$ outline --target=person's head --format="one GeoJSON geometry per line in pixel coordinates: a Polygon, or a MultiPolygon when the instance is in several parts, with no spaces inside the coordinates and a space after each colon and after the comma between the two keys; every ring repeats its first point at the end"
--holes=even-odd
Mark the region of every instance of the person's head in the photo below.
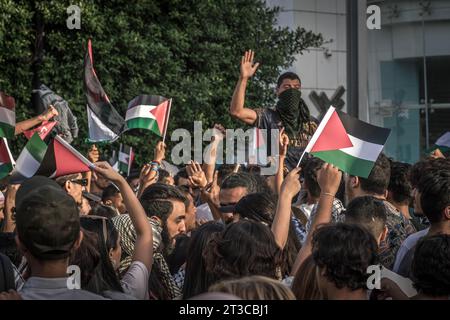
{"type": "Polygon", "coordinates": [[[140,171],[135,169],[133,169],[130,171],[130,175],[126,179],[129,185],[133,190],[133,191],[137,192],[139,185],[139,179],[140,171]]]}
{"type": "Polygon", "coordinates": [[[78,205],[82,205],[82,193],[84,188],[87,184],[87,179],[83,179],[81,173],[77,173],[75,174],[71,174],[59,177],[55,179],[56,183],[60,186],[71,196],[72,196],[78,205]]]}
{"type": "Polygon", "coordinates": [[[261,275],[276,279],[281,277],[280,271],[281,259],[280,252],[270,228],[258,222],[246,220],[243,220],[227,225],[224,231],[214,236],[210,243],[209,249],[205,252],[207,272],[211,274],[215,281],[230,279],[253,275],[261,275]]]}
{"type": "Polygon", "coordinates": [[[60,187],[56,182],[48,178],[40,176],[36,176],[25,181],[18,190],[16,196],[16,239],[17,245],[20,250],[25,256],[30,265],[32,274],[33,274],[33,264],[38,263],[41,265],[45,263],[58,263],[67,264],[70,253],[78,248],[82,239],[82,233],[80,229],[80,221],[77,204],[74,199],[63,190],[60,187]]]}
{"type": "Polygon", "coordinates": [[[187,232],[194,230],[196,226],[196,213],[197,209],[194,203],[194,200],[191,194],[188,186],[179,186],[178,189],[183,193],[187,200],[186,213],[185,223],[187,232]]]}
{"type": "Polygon", "coordinates": [[[450,159],[436,159],[431,162],[427,171],[423,172],[421,177],[418,183],[415,201],[419,201],[421,209],[430,222],[431,224],[450,221],[450,159]]]}
{"type": "Polygon", "coordinates": [[[114,207],[121,214],[122,214],[126,213],[127,209],[123,200],[123,198],[117,186],[113,184],[109,184],[104,190],[103,188],[102,197],[102,203],[105,205],[114,207]]]}
{"type": "Polygon", "coordinates": [[[177,172],[174,178],[174,182],[176,186],[180,186],[185,185],[190,186],[189,177],[189,176],[185,166],[177,172]]]}
{"type": "Polygon", "coordinates": [[[86,290],[99,294],[107,290],[123,292],[117,273],[120,262],[121,254],[121,250],[119,236],[118,232],[110,220],[104,217],[88,215],[80,218],[80,222],[83,229],[84,237],[82,244],[71,257],[70,263],[79,266],[82,271],[81,278],[81,287],[86,290]]]}
{"type": "Polygon", "coordinates": [[[364,178],[345,174],[345,191],[348,204],[352,199],[353,199],[359,196],[367,195],[371,195],[385,198],[387,195],[387,189],[389,184],[390,176],[390,163],[388,158],[381,152],[374,165],[368,178],[364,178]]]}
{"type": "Polygon", "coordinates": [[[415,249],[414,256],[412,263],[411,270],[413,284],[418,293],[426,296],[430,298],[448,298],[450,295],[450,235],[446,234],[440,234],[429,237],[425,237],[419,241],[415,249]]]}
{"type": "Polygon", "coordinates": [[[349,203],[345,212],[345,222],[347,223],[360,225],[368,230],[375,238],[378,244],[386,238],[388,230],[386,224],[387,219],[386,208],[383,202],[371,196],[362,196],[354,199],[349,203]]]}
{"type": "Polygon", "coordinates": [[[409,175],[409,180],[413,189],[412,191],[414,214],[419,215],[423,215],[422,209],[420,205],[420,200],[417,193],[418,185],[422,173],[428,171],[428,168],[431,167],[431,164],[434,158],[427,158],[421,160],[417,162],[411,167],[409,175]],[[416,202],[416,198],[418,199],[416,202]]]}
{"type": "Polygon", "coordinates": [[[301,88],[301,81],[298,75],[292,72],[286,72],[282,74],[278,77],[277,84],[276,93],[278,97],[282,92],[283,92],[289,89],[293,89],[300,90],[301,88]]]}
{"type": "Polygon", "coordinates": [[[111,219],[117,216],[118,216],[118,212],[113,208],[109,206],[101,204],[100,204],[91,209],[89,215],[98,216],[99,216],[111,219]]]}
{"type": "Polygon", "coordinates": [[[227,176],[223,181],[220,187],[219,197],[220,205],[220,209],[226,221],[228,222],[232,221],[233,217],[234,206],[238,203],[241,198],[248,194],[256,192],[256,183],[251,174],[241,172],[233,173],[227,176]]]}
{"type": "Polygon", "coordinates": [[[320,300],[325,298],[322,294],[322,292],[319,287],[319,270],[314,260],[312,255],[310,255],[302,263],[294,277],[292,285],[292,290],[297,300],[320,300]]]}
{"type": "Polygon", "coordinates": [[[222,164],[218,169],[217,180],[217,184],[220,186],[225,178],[229,175],[233,173],[235,168],[235,165],[231,164],[222,164]]]}
{"type": "Polygon", "coordinates": [[[158,174],[158,183],[162,183],[166,184],[173,185],[175,184],[174,179],[167,170],[161,169],[159,169],[158,174]]]}
{"type": "Polygon", "coordinates": [[[110,182],[108,179],[93,172],[91,179],[91,188],[93,187],[97,189],[97,192],[100,192],[107,187],[110,183],[110,182]]]}
{"type": "Polygon", "coordinates": [[[88,215],[90,212],[92,208],[91,207],[89,200],[83,196],[82,199],[81,205],[79,205],[79,214],[82,215],[88,215]]]}
{"type": "Polygon", "coordinates": [[[365,229],[357,225],[339,223],[334,225],[326,225],[318,228],[313,234],[312,247],[312,254],[315,262],[319,269],[319,287],[324,288],[326,296],[332,289],[346,289],[352,291],[360,289],[367,289],[367,280],[369,276],[367,272],[368,266],[378,264],[378,247],[374,237],[365,229]]]}
{"type": "Polygon", "coordinates": [[[267,277],[254,275],[256,276],[250,276],[237,279],[227,280],[214,284],[209,288],[209,292],[219,292],[232,294],[245,300],[295,300],[295,297],[293,293],[287,286],[276,280],[267,277]]]}
{"type": "Polygon", "coordinates": [[[304,186],[311,200],[318,200],[320,196],[321,189],[317,181],[317,173],[320,168],[324,165],[324,161],[315,157],[313,157],[308,159],[303,170],[304,186]]]}
{"type": "Polygon", "coordinates": [[[277,198],[266,193],[251,193],[241,198],[234,208],[233,217],[234,215],[234,221],[237,221],[241,219],[246,219],[264,223],[271,227],[276,210],[277,202],[277,198]]]}
{"type": "Polygon", "coordinates": [[[409,179],[410,176],[411,166],[410,164],[393,161],[391,164],[391,172],[390,179],[388,187],[388,195],[387,199],[394,205],[404,205],[409,206],[412,198],[413,190],[412,186],[409,179]]]}
{"type": "Polygon", "coordinates": [[[188,203],[186,198],[176,187],[164,184],[156,183],[144,190],[140,200],[142,205],[145,210],[148,217],[155,217],[162,223],[163,231],[161,235],[165,244],[169,246],[175,243],[175,238],[178,234],[186,232],[185,217],[186,219],[186,208],[188,203]]]}

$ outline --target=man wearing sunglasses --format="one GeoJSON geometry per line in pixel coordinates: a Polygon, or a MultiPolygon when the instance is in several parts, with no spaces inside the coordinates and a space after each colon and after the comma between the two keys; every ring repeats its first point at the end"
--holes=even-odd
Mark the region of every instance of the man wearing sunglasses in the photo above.
{"type": "Polygon", "coordinates": [[[57,178],[56,181],[66,192],[68,194],[72,197],[79,206],[82,205],[82,195],[84,190],[87,185],[87,179],[83,179],[81,173],[72,174],[63,176],[57,178]]]}

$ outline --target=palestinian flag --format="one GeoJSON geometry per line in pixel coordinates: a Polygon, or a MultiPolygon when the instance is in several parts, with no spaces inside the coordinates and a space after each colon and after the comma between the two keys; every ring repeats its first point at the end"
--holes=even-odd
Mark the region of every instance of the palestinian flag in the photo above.
{"type": "Polygon", "coordinates": [[[15,137],[15,126],[16,122],[15,107],[15,101],[13,97],[7,95],[3,92],[0,91],[0,137],[11,138],[15,137]]]}
{"type": "Polygon", "coordinates": [[[7,176],[9,175],[9,174],[13,169],[13,167],[15,163],[8,146],[7,140],[5,138],[1,138],[3,139],[0,139],[0,179],[2,179],[7,176]]]}
{"type": "Polygon", "coordinates": [[[129,103],[125,118],[128,129],[146,129],[151,131],[160,136],[165,136],[170,110],[172,100],[161,96],[149,95],[141,95],[136,97],[131,101],[129,103]]]}
{"type": "Polygon", "coordinates": [[[37,132],[39,136],[43,141],[51,131],[53,128],[57,123],[56,121],[43,121],[41,125],[36,128],[28,130],[23,132],[27,139],[29,140],[33,135],[33,134],[37,132]]]}
{"type": "Polygon", "coordinates": [[[253,132],[252,137],[249,143],[248,160],[249,164],[255,164],[263,166],[267,165],[268,160],[267,157],[267,149],[266,138],[263,134],[262,130],[258,128],[253,128],[253,132]]]}
{"type": "Polygon", "coordinates": [[[93,66],[93,58],[91,40],[89,40],[87,54],[86,52],[84,63],[84,88],[87,100],[87,112],[89,135],[89,140],[92,142],[114,142],[124,130],[125,126],[125,122],[121,115],[116,111],[102,87],[93,66]]]}
{"type": "Polygon", "coordinates": [[[374,164],[382,150],[390,133],[390,129],[381,128],[359,120],[333,108],[335,107],[330,107],[304,151],[338,167],[343,171],[356,176],[367,178],[372,170],[374,164]]]}
{"type": "Polygon", "coordinates": [[[134,160],[134,153],[132,149],[132,147],[124,145],[121,144],[118,159],[118,170],[124,173],[130,174],[131,167],[134,160]]]}
{"type": "Polygon", "coordinates": [[[30,140],[29,140],[20,154],[16,162],[16,165],[11,175],[11,183],[19,183],[24,181],[25,179],[30,178],[35,175],[39,168],[47,150],[47,145],[43,142],[38,133],[34,133],[30,140]]]}
{"type": "Polygon", "coordinates": [[[54,178],[70,174],[79,173],[90,171],[93,166],[93,164],[63,139],[60,136],[56,136],[48,147],[42,160],[41,164],[35,174],[54,178]]]}

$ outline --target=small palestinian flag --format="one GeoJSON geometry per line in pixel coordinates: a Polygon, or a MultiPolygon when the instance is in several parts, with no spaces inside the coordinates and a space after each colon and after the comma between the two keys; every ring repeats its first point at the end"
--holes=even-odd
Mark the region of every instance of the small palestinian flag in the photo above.
{"type": "Polygon", "coordinates": [[[119,135],[124,131],[125,126],[125,122],[122,116],[117,111],[111,103],[97,76],[93,66],[93,58],[91,41],[89,38],[88,43],[88,49],[85,56],[84,65],[84,88],[87,100],[87,114],[89,134],[89,142],[112,142],[118,139],[119,135]]]}
{"type": "Polygon", "coordinates": [[[29,140],[20,154],[16,162],[16,165],[11,175],[11,183],[19,183],[24,181],[25,179],[30,178],[35,175],[40,166],[45,154],[47,150],[47,146],[44,141],[40,138],[38,133],[34,133],[30,140],[29,140]]]}
{"type": "Polygon", "coordinates": [[[55,136],[55,137],[47,149],[40,166],[34,175],[40,175],[55,178],[69,174],[80,173],[90,171],[93,166],[93,164],[63,139],[59,136],[55,136]]]}
{"type": "Polygon", "coordinates": [[[132,149],[132,147],[124,145],[121,144],[118,159],[118,168],[120,172],[127,173],[128,176],[130,173],[131,167],[134,160],[134,153],[132,149]]]}
{"type": "Polygon", "coordinates": [[[16,122],[15,107],[15,101],[13,97],[9,96],[4,93],[0,91],[0,137],[11,138],[15,137],[15,126],[16,122]]]}
{"type": "Polygon", "coordinates": [[[1,138],[3,139],[0,139],[0,179],[2,179],[7,176],[9,175],[9,174],[13,169],[13,167],[15,163],[8,146],[7,140],[5,138],[1,138]]]}
{"type": "Polygon", "coordinates": [[[37,132],[39,136],[43,141],[51,131],[52,131],[53,127],[58,123],[55,121],[44,121],[39,127],[25,131],[23,132],[27,139],[29,140],[33,135],[33,134],[37,132]]]}
{"type": "Polygon", "coordinates": [[[304,151],[338,167],[343,171],[356,176],[367,178],[372,170],[374,164],[382,150],[390,133],[390,129],[378,127],[359,120],[333,108],[335,107],[330,107],[304,151]]]}
{"type": "Polygon", "coordinates": [[[136,97],[131,101],[129,103],[125,118],[128,129],[145,129],[150,130],[161,137],[165,135],[167,127],[171,104],[172,99],[168,99],[162,96],[148,95],[141,95],[136,97]]]}

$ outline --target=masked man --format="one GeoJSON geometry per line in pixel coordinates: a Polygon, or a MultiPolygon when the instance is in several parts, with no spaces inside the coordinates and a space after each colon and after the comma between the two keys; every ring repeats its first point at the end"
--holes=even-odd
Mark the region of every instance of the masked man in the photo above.
{"type": "Polygon", "coordinates": [[[237,83],[232,99],[230,107],[230,114],[234,117],[249,125],[253,125],[260,129],[267,129],[268,145],[270,145],[270,129],[285,129],[285,133],[289,136],[290,143],[285,165],[289,171],[295,166],[308,142],[317,127],[317,120],[310,116],[309,110],[301,96],[301,81],[297,74],[290,72],[283,73],[278,79],[277,84],[276,93],[278,101],[274,109],[265,108],[261,109],[256,109],[244,108],[245,93],[248,80],[257,70],[259,63],[253,63],[254,53],[250,50],[245,53],[241,60],[240,73],[240,77],[237,83]]]}

